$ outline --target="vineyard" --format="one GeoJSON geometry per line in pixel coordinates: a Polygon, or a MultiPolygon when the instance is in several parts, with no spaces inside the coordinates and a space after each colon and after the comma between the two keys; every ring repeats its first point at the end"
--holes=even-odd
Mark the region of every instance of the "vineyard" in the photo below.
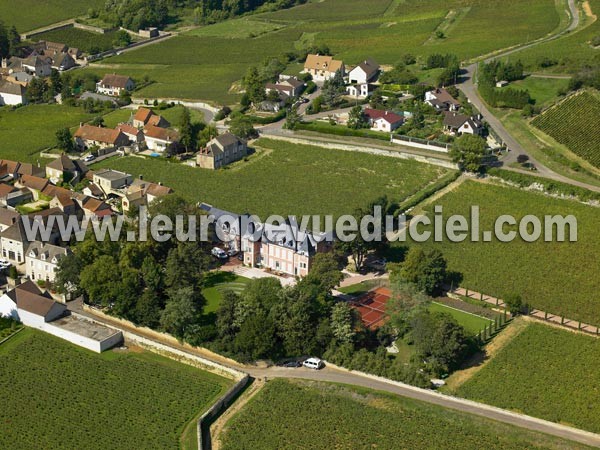
{"type": "Polygon", "coordinates": [[[2,395],[0,422],[9,425],[3,426],[0,435],[0,448],[30,448],[140,449],[145,448],[177,449],[185,426],[227,388],[227,381],[217,376],[145,351],[112,351],[98,355],[37,331],[25,329],[0,346],[0,391],[2,395]]]}
{"type": "Polygon", "coordinates": [[[275,379],[268,382],[226,426],[222,435],[222,450],[247,449],[368,449],[414,449],[429,448],[465,450],[491,448],[513,449],[530,448],[577,448],[576,444],[455,411],[405,398],[371,390],[321,383],[275,379]]]}
{"type": "Polygon", "coordinates": [[[596,433],[600,432],[600,394],[597,369],[600,364],[600,343],[598,339],[550,327],[542,324],[532,323],[495,356],[491,359],[489,363],[458,389],[458,395],[556,422],[573,425],[596,433]]]}
{"type": "Polygon", "coordinates": [[[539,309],[600,326],[600,314],[598,294],[600,290],[600,279],[598,275],[597,255],[600,250],[600,236],[596,230],[600,221],[600,208],[584,205],[573,201],[553,198],[544,195],[515,188],[480,183],[468,180],[427,207],[427,214],[433,214],[435,204],[442,206],[445,219],[456,213],[468,218],[471,213],[471,205],[479,205],[480,231],[494,230],[496,219],[502,215],[511,215],[518,221],[526,215],[536,215],[544,224],[544,215],[573,215],[577,220],[577,242],[545,242],[544,237],[534,242],[526,242],[518,238],[507,243],[494,239],[490,242],[473,242],[469,239],[459,243],[453,243],[446,239],[442,242],[429,241],[420,245],[441,250],[448,262],[449,269],[462,274],[461,286],[501,298],[513,293],[519,293],[525,301],[539,309]]]}
{"type": "Polygon", "coordinates": [[[585,91],[568,98],[554,107],[550,108],[531,122],[534,126],[569,148],[572,152],[586,160],[596,167],[600,168],[600,99],[591,92],[585,91]]]}

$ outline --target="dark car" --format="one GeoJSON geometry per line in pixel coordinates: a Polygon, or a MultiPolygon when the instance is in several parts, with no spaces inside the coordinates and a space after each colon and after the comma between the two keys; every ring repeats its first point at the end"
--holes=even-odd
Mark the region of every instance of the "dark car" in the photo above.
{"type": "Polygon", "coordinates": [[[302,366],[302,363],[299,361],[295,361],[295,360],[293,361],[288,361],[281,364],[280,365],[281,367],[292,368],[297,368],[302,366]]]}

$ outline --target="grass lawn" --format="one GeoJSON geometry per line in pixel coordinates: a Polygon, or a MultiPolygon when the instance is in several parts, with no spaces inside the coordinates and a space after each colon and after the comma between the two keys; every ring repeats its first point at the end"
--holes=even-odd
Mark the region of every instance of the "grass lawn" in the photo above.
{"type": "Polygon", "coordinates": [[[8,318],[0,317],[0,341],[6,338],[22,327],[21,324],[8,318]]]}
{"type": "Polygon", "coordinates": [[[552,198],[541,194],[492,184],[467,181],[425,208],[428,213],[433,212],[434,204],[442,206],[445,219],[454,213],[470,217],[470,205],[478,205],[480,209],[480,230],[492,230],[496,218],[504,214],[513,215],[518,222],[524,215],[532,214],[543,220],[544,215],[575,215],[578,226],[578,242],[546,242],[540,241],[529,243],[517,239],[510,243],[503,243],[496,240],[489,242],[472,242],[468,239],[461,243],[453,243],[445,239],[442,243],[429,242],[420,245],[439,248],[447,259],[450,270],[460,272],[464,277],[461,286],[501,298],[509,293],[520,293],[525,301],[540,309],[600,325],[600,312],[597,294],[600,290],[597,256],[600,251],[600,236],[597,232],[597,227],[600,222],[600,208],[588,206],[573,201],[552,198]]]}
{"type": "Polygon", "coordinates": [[[0,421],[11,424],[0,435],[0,448],[13,448],[17,442],[20,448],[84,448],[88,449],[123,448],[179,448],[184,426],[210,405],[231,383],[226,379],[146,351],[110,351],[99,355],[38,331],[26,329],[0,347],[0,390],[4,406],[0,412],[0,421]]]}
{"type": "Polygon", "coordinates": [[[233,273],[229,272],[215,271],[217,272],[211,272],[207,275],[202,293],[207,302],[206,306],[204,308],[204,313],[209,314],[215,312],[218,308],[223,297],[223,293],[228,290],[230,290],[238,294],[244,291],[247,285],[251,280],[245,277],[239,276],[233,273]]]}
{"type": "Polygon", "coordinates": [[[269,381],[226,425],[221,436],[223,450],[250,449],[321,449],[344,448],[419,449],[423,448],[452,449],[473,449],[492,448],[517,449],[537,447],[550,448],[578,448],[576,444],[485,419],[383,392],[332,384],[295,380],[274,379],[269,381]]]}
{"type": "Polygon", "coordinates": [[[71,0],[20,0],[17,6],[12,0],[0,0],[0,19],[8,26],[14,25],[20,33],[57,22],[86,14],[90,8],[100,8],[104,6],[105,0],[79,0],[75,2],[71,0]]]}
{"type": "Polygon", "coordinates": [[[335,289],[340,292],[358,297],[379,286],[379,281],[375,280],[367,280],[362,282],[347,286],[335,289]]]}
{"type": "Polygon", "coordinates": [[[569,84],[569,79],[545,78],[528,76],[524,79],[511,82],[510,86],[518,89],[527,90],[534,101],[536,106],[545,107],[550,105],[556,101],[561,90],[566,90],[569,84]]]}
{"type": "Polygon", "coordinates": [[[246,161],[241,161],[225,169],[213,171],[188,166],[161,159],[145,159],[138,157],[112,158],[94,165],[126,171],[136,177],[141,174],[149,181],[162,182],[190,201],[202,201],[233,212],[251,212],[265,218],[271,214],[331,214],[337,217],[351,212],[385,194],[392,200],[400,201],[415,193],[429,183],[448,173],[448,170],[435,166],[396,158],[344,151],[264,139],[260,139],[255,145],[260,150],[246,161]]]}
{"type": "Polygon", "coordinates": [[[7,107],[0,108],[0,158],[33,163],[40,161],[39,152],[44,149],[54,146],[56,141],[55,132],[61,128],[68,127],[77,127],[81,121],[87,121],[93,118],[94,114],[85,113],[83,109],[78,107],[71,107],[55,104],[50,105],[42,104],[38,105],[29,105],[12,111],[7,107]]]}
{"type": "Polygon", "coordinates": [[[434,312],[442,312],[450,315],[470,334],[475,335],[477,334],[492,322],[492,321],[484,317],[462,311],[433,301],[429,307],[429,311],[434,312]]]}
{"type": "Polygon", "coordinates": [[[479,371],[469,380],[458,388],[458,395],[504,408],[515,410],[526,414],[588,430],[596,433],[600,432],[600,393],[597,369],[600,363],[600,342],[596,338],[573,333],[538,323],[530,323],[527,328],[515,337],[479,371]]]}

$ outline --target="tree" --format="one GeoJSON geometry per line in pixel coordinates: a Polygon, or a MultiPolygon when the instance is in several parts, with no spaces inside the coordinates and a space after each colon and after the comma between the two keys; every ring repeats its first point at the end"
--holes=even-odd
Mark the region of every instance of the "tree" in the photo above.
{"type": "Polygon", "coordinates": [[[284,125],[284,129],[295,130],[299,123],[301,123],[301,118],[298,113],[297,106],[293,106],[288,108],[286,112],[286,122],[284,125]]]}
{"type": "Polygon", "coordinates": [[[264,86],[264,82],[260,75],[256,66],[251,66],[248,70],[243,80],[243,84],[249,99],[254,105],[256,105],[264,100],[266,96],[264,86]]]}
{"type": "Polygon", "coordinates": [[[119,271],[115,270],[115,260],[110,255],[104,255],[99,257],[92,263],[83,268],[80,275],[80,285],[87,295],[89,301],[93,304],[98,304],[105,307],[111,306],[121,291],[121,275],[119,271]]]}
{"type": "Polygon", "coordinates": [[[180,134],[180,143],[185,147],[186,151],[194,148],[195,140],[193,133],[193,128],[191,122],[189,109],[185,107],[183,109],[181,123],[179,132],[180,134]]]}
{"type": "Polygon", "coordinates": [[[198,288],[202,279],[203,273],[208,267],[208,257],[199,245],[195,242],[179,242],[176,247],[172,248],[169,252],[165,264],[165,282],[168,287],[177,288],[185,287],[198,288]]]}
{"type": "Polygon", "coordinates": [[[481,170],[483,158],[485,154],[486,144],[485,140],[480,136],[468,134],[463,134],[456,139],[449,152],[454,162],[456,162],[465,170],[471,172],[477,172],[481,170]]]}
{"type": "Polygon", "coordinates": [[[322,88],[322,92],[321,96],[324,103],[330,106],[336,106],[340,101],[341,95],[345,93],[345,84],[342,73],[338,70],[335,74],[334,77],[325,81],[322,88]]]}
{"type": "Polygon", "coordinates": [[[58,129],[55,135],[56,137],[56,146],[60,149],[67,153],[73,152],[75,149],[75,145],[69,128],[65,128],[58,129]]]}
{"type": "Polygon", "coordinates": [[[439,294],[447,275],[446,270],[447,264],[441,252],[436,249],[424,250],[420,247],[411,247],[404,262],[402,263],[399,275],[404,281],[415,284],[419,289],[429,295],[439,294]]]}
{"type": "Polygon", "coordinates": [[[368,120],[361,106],[357,105],[351,109],[348,120],[347,125],[349,128],[354,129],[367,128],[369,127],[368,120]]]}
{"type": "Polygon", "coordinates": [[[223,294],[223,297],[217,310],[216,317],[217,315],[216,323],[218,334],[225,344],[231,344],[235,338],[236,333],[239,329],[235,323],[236,305],[240,297],[234,292],[230,290],[226,290],[223,294]]]}
{"type": "Polygon", "coordinates": [[[505,296],[504,301],[511,315],[515,316],[522,313],[525,305],[524,304],[522,298],[519,294],[513,293],[505,296]]]}
{"type": "Polygon", "coordinates": [[[55,95],[61,92],[62,88],[62,81],[61,76],[58,70],[54,69],[52,69],[50,77],[50,82],[53,94],[55,95]]]}
{"type": "Polygon", "coordinates": [[[354,320],[352,308],[345,302],[338,302],[332,307],[330,324],[332,332],[335,338],[339,343],[344,344],[353,343],[356,333],[354,329],[354,320]]]}
{"type": "Polygon", "coordinates": [[[253,126],[252,122],[247,116],[240,115],[230,120],[229,124],[229,128],[230,132],[241,138],[245,139],[249,139],[258,137],[258,133],[253,126]]]}
{"type": "Polygon", "coordinates": [[[30,81],[26,93],[26,97],[29,103],[39,103],[44,101],[47,99],[46,94],[48,91],[48,85],[45,78],[35,77],[30,81]]]}
{"type": "Polygon", "coordinates": [[[57,266],[57,270],[54,283],[54,286],[57,292],[73,297],[80,295],[80,274],[83,267],[79,258],[74,253],[70,253],[64,257],[59,259],[57,266]]]}
{"type": "Polygon", "coordinates": [[[160,318],[161,327],[167,332],[171,334],[180,340],[183,340],[189,327],[197,322],[201,315],[203,298],[199,292],[190,286],[173,289],[169,294],[169,298],[163,311],[160,318]]]}
{"type": "Polygon", "coordinates": [[[12,55],[16,55],[21,42],[21,38],[15,26],[14,25],[8,30],[9,48],[9,54],[12,55]]]}
{"type": "Polygon", "coordinates": [[[10,54],[10,43],[8,31],[4,25],[4,23],[0,20],[0,58],[7,58],[10,54]]]}
{"type": "Polygon", "coordinates": [[[95,116],[90,122],[91,125],[93,126],[100,127],[104,127],[104,118],[101,116],[95,116]]]}

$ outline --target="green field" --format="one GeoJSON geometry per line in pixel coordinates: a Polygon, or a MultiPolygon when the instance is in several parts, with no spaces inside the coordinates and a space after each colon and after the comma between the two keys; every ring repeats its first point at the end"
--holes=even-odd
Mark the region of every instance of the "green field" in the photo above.
{"type": "Polygon", "coordinates": [[[510,55],[511,60],[517,57],[530,69],[564,73],[571,73],[587,66],[597,66],[600,62],[600,50],[590,45],[591,40],[600,34],[600,22],[596,17],[600,12],[600,0],[589,0],[588,2],[594,17],[589,17],[584,11],[580,11],[581,27],[577,30],[562,37],[521,51],[515,55],[510,55]],[[546,59],[554,60],[557,64],[545,69],[540,67],[540,62],[546,59]]]}
{"type": "Polygon", "coordinates": [[[146,351],[111,351],[98,355],[46,334],[29,329],[21,332],[0,347],[0,390],[3,394],[0,421],[7,424],[0,435],[0,448],[31,448],[84,448],[88,449],[179,448],[184,428],[227,388],[229,382],[223,378],[146,351]]]}
{"type": "MultiPolygon", "coordinates": [[[[513,293],[520,293],[525,301],[542,310],[593,323],[600,324],[600,310],[598,306],[598,294],[600,286],[596,256],[600,250],[600,236],[597,232],[597,227],[600,222],[600,208],[583,205],[574,201],[557,199],[540,194],[502,186],[466,181],[459,187],[433,203],[442,206],[445,219],[454,213],[470,217],[470,205],[478,205],[480,209],[480,230],[494,230],[493,224],[497,217],[504,214],[514,215],[518,222],[524,215],[532,214],[543,220],[544,215],[575,215],[578,225],[578,242],[546,242],[540,241],[529,243],[517,239],[509,244],[494,240],[490,242],[472,242],[468,239],[461,243],[453,243],[445,239],[443,243],[428,242],[422,245],[439,248],[447,259],[451,270],[460,272],[464,277],[461,285],[486,294],[501,297],[513,293]]],[[[432,212],[434,205],[427,205],[426,210],[432,212]]]]}
{"type": "Polygon", "coordinates": [[[19,32],[23,32],[64,20],[74,18],[78,16],[86,14],[90,8],[100,8],[106,3],[105,0],[79,0],[75,2],[71,0],[19,0],[18,5],[12,0],[0,0],[0,20],[9,26],[15,25],[19,32]]]}
{"type": "Polygon", "coordinates": [[[402,397],[376,391],[331,384],[294,380],[273,379],[269,381],[226,425],[221,438],[223,450],[248,449],[327,449],[340,448],[365,449],[369,448],[388,449],[471,449],[494,448],[498,449],[547,448],[581,448],[576,444],[481,418],[402,397]]]}
{"type": "Polygon", "coordinates": [[[113,158],[98,163],[96,167],[109,167],[131,173],[135,178],[142,174],[145,179],[163,183],[190,201],[202,201],[233,212],[248,212],[257,214],[264,219],[271,214],[331,214],[335,216],[350,213],[385,194],[392,200],[402,200],[415,193],[427,184],[448,173],[447,169],[402,159],[295,144],[261,138],[256,144],[258,151],[246,161],[241,161],[226,169],[214,171],[191,167],[161,159],[146,159],[138,157],[113,158]]]}
{"type": "Polygon", "coordinates": [[[492,321],[484,317],[462,311],[433,301],[429,307],[430,312],[439,312],[451,315],[469,334],[473,335],[477,334],[492,322],[492,321]]]}
{"type": "Polygon", "coordinates": [[[510,83],[510,86],[518,89],[527,90],[534,101],[536,106],[545,107],[551,105],[558,97],[560,92],[567,89],[569,83],[569,79],[561,78],[547,78],[528,76],[521,80],[517,80],[510,83]]]}
{"type": "Polygon", "coordinates": [[[84,52],[89,53],[94,47],[102,51],[110,50],[115,47],[113,43],[116,37],[117,32],[109,32],[104,34],[96,33],[75,28],[64,28],[43,33],[34,37],[33,40],[44,40],[63,43],[69,46],[78,48],[84,52]]]}
{"type": "Polygon", "coordinates": [[[85,113],[82,108],[51,104],[41,104],[39,105],[30,105],[11,111],[8,107],[0,108],[0,158],[34,163],[40,160],[39,155],[40,150],[53,147],[56,141],[55,133],[59,129],[65,127],[77,127],[81,121],[87,121],[93,118],[93,114],[85,113]]]}
{"type": "Polygon", "coordinates": [[[600,342],[597,338],[581,335],[540,324],[530,324],[468,381],[458,389],[458,395],[504,408],[515,410],[526,414],[596,432],[600,432],[600,394],[597,370],[600,363],[600,342]]]}
{"type": "Polygon", "coordinates": [[[560,143],[568,147],[572,152],[590,162],[594,166],[600,169],[600,140],[596,132],[600,127],[600,100],[597,92],[589,91],[583,91],[570,97],[536,117],[532,122],[533,125],[560,143]]]}
{"type": "Polygon", "coordinates": [[[238,294],[244,291],[251,279],[236,275],[230,272],[211,272],[207,275],[202,292],[203,295],[207,302],[203,313],[208,314],[216,312],[223,297],[223,293],[228,290],[232,291],[238,294]]]}
{"type": "MultiPolygon", "coordinates": [[[[134,94],[139,97],[168,97],[202,99],[218,103],[235,103],[239,98],[239,90],[234,87],[250,65],[259,64],[268,57],[274,57],[315,44],[327,44],[337,57],[343,58],[347,65],[353,65],[371,56],[383,64],[395,64],[405,52],[415,54],[422,59],[432,53],[456,53],[461,59],[472,58],[499,49],[543,36],[557,28],[560,18],[554,0],[530,0],[525,9],[520,0],[425,0],[421,1],[371,0],[325,0],[275,12],[260,14],[190,30],[171,39],[101,61],[102,69],[129,75],[140,80],[146,74],[155,82],[134,94]],[[435,32],[438,27],[445,29],[445,39],[435,39],[435,32]]],[[[101,68],[93,64],[89,69],[99,73],[101,68]]],[[[293,63],[290,70],[297,73],[298,63],[293,63]]]]}

